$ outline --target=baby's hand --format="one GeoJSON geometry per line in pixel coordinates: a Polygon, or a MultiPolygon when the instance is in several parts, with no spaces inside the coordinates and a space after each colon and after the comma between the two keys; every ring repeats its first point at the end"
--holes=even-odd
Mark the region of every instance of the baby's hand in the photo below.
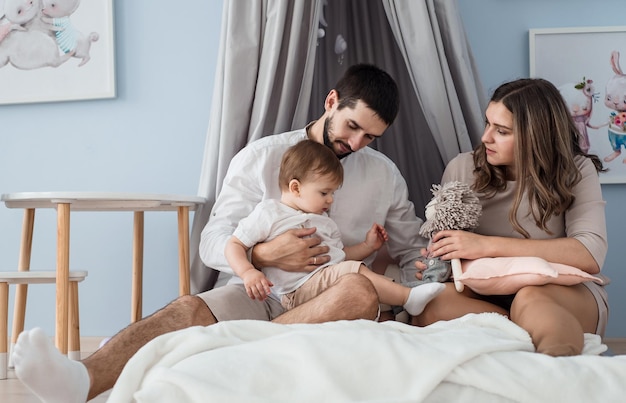
{"type": "Polygon", "coordinates": [[[375,222],[367,233],[365,241],[366,245],[373,249],[373,251],[379,250],[382,246],[388,239],[388,235],[384,227],[376,223],[375,222]]]}
{"type": "Polygon", "coordinates": [[[248,295],[251,299],[256,299],[260,301],[264,301],[271,293],[270,287],[274,286],[265,276],[262,272],[256,269],[250,269],[244,273],[241,277],[244,283],[245,288],[248,295]]]}

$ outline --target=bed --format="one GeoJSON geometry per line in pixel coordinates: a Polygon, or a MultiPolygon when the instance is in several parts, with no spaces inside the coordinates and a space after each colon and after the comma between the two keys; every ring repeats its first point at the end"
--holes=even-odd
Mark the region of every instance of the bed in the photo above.
{"type": "Polygon", "coordinates": [[[195,327],[160,336],[146,345],[127,363],[107,402],[320,402],[324,401],[419,402],[623,402],[626,395],[626,356],[605,356],[606,347],[597,335],[585,334],[585,349],[581,356],[555,358],[535,353],[528,334],[505,317],[494,313],[473,314],[421,328],[394,321],[378,322],[363,320],[310,324],[283,325],[257,321],[232,321],[205,327],[195,327]]]}

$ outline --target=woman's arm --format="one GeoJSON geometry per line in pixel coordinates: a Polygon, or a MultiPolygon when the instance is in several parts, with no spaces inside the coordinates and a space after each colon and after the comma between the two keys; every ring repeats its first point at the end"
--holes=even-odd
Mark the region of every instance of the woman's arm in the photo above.
{"type": "MultiPolygon", "coordinates": [[[[607,241],[604,206],[598,174],[590,159],[577,156],[577,164],[583,178],[573,189],[576,199],[563,215],[553,217],[547,225],[553,234],[549,234],[535,226],[533,218],[524,214],[518,214],[525,229],[530,232],[532,239],[515,238],[503,236],[514,231],[506,216],[510,202],[507,196],[499,195],[490,199],[480,199],[483,206],[483,215],[477,232],[484,234],[461,231],[442,231],[434,236],[431,248],[437,256],[443,256],[443,259],[455,258],[474,259],[484,257],[536,256],[551,262],[571,265],[592,274],[598,273],[603,265],[607,249],[607,241]]],[[[473,180],[473,160],[470,152],[458,156],[449,163],[442,178],[442,182],[457,180],[471,184],[473,180]]]]}
{"type": "Polygon", "coordinates": [[[592,274],[599,273],[600,267],[589,251],[581,242],[574,238],[566,237],[550,239],[526,239],[479,235],[468,231],[446,230],[438,233],[434,236],[431,248],[432,254],[446,260],[455,258],[466,259],[476,259],[486,257],[500,257],[533,256],[542,258],[550,262],[560,263],[570,265],[592,274]]]}

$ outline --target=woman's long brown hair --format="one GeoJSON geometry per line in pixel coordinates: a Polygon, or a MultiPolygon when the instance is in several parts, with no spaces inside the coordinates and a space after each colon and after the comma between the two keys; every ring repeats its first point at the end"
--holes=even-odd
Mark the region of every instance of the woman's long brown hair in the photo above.
{"type": "MultiPolygon", "coordinates": [[[[566,104],[557,88],[545,79],[520,79],[503,84],[495,90],[490,102],[501,102],[513,115],[514,152],[517,187],[514,200],[509,213],[509,219],[514,228],[526,238],[530,235],[518,222],[517,213],[525,191],[537,226],[548,233],[547,223],[551,216],[562,214],[574,202],[575,197],[571,189],[581,180],[581,174],[573,157],[580,155],[590,158],[599,172],[604,170],[601,160],[595,155],[583,153],[579,145],[579,133],[570,115],[566,104]]],[[[485,144],[481,144],[474,149],[475,181],[472,189],[489,197],[507,188],[506,167],[494,166],[487,163],[485,144]]]]}

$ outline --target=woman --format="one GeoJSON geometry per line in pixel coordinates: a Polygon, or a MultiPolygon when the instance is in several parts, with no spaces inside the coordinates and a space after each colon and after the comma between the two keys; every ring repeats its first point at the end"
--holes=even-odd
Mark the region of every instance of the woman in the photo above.
{"type": "MultiPolygon", "coordinates": [[[[449,230],[440,231],[433,237],[432,254],[446,260],[454,258],[471,259],[486,257],[538,256],[548,261],[575,266],[595,276],[599,273],[605,258],[607,247],[604,207],[598,173],[604,169],[597,156],[584,154],[579,145],[579,135],[560,92],[549,82],[541,79],[521,79],[501,85],[495,92],[486,110],[486,124],[481,144],[471,153],[460,154],[448,164],[441,183],[455,180],[470,184],[479,197],[483,208],[479,227],[473,232],[449,230]]],[[[434,299],[420,316],[413,318],[413,324],[424,326],[439,320],[449,320],[469,313],[496,312],[509,316],[511,320],[529,332],[537,351],[554,356],[578,355],[582,352],[585,332],[603,335],[608,315],[607,295],[603,287],[592,282],[569,286],[550,285],[525,287],[512,296],[485,296],[477,294],[466,287],[462,293],[457,292],[452,283],[447,283],[444,292],[434,299]]]]}

